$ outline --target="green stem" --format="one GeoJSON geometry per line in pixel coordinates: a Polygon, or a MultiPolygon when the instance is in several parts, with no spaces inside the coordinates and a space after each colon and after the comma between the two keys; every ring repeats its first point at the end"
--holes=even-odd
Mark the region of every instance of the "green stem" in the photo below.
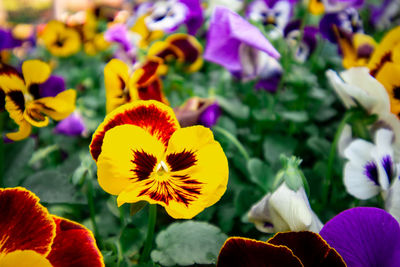
{"type": "Polygon", "coordinates": [[[146,263],[149,259],[150,253],[152,248],[153,242],[154,233],[157,214],[157,206],[154,204],[150,205],[149,206],[149,218],[147,234],[146,240],[145,242],[143,251],[140,257],[140,263],[146,263]]]}
{"type": "Polygon", "coordinates": [[[224,129],[218,126],[214,126],[212,129],[217,132],[223,135],[231,142],[233,143],[246,160],[249,160],[250,158],[249,154],[247,152],[243,146],[236,137],[224,129]]]}
{"type": "Polygon", "coordinates": [[[95,213],[94,196],[94,191],[92,181],[91,179],[86,178],[88,187],[87,194],[89,208],[90,214],[90,219],[93,226],[94,233],[96,240],[97,243],[100,249],[102,248],[102,241],[99,232],[97,224],[95,219],[96,211],[95,213]]]}
{"type": "Polygon", "coordinates": [[[325,206],[328,202],[331,188],[333,172],[333,166],[336,155],[336,151],[339,140],[342,132],[346,124],[350,119],[352,117],[353,113],[352,111],[348,111],[345,115],[341,121],[335,134],[334,139],[331,145],[329,155],[326,176],[325,174],[325,179],[323,182],[322,196],[323,200],[322,203],[322,207],[326,207],[325,206]]]}

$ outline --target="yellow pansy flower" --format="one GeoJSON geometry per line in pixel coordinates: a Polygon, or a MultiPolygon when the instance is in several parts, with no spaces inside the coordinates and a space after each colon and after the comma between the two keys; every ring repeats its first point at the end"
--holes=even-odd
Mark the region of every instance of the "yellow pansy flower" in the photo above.
{"type": "Polygon", "coordinates": [[[129,68],[125,63],[118,59],[113,59],[105,66],[104,73],[106,93],[106,112],[108,113],[120,106],[138,99],[143,100],[156,100],[164,103],[168,105],[169,103],[162,90],[162,82],[159,75],[163,73],[163,60],[156,57],[149,57],[146,61],[135,69],[131,76],[129,68]]]}
{"type": "Polygon", "coordinates": [[[114,195],[118,195],[117,202],[119,206],[125,203],[135,203],[139,201],[146,201],[152,204],[158,204],[164,207],[169,215],[177,219],[187,219],[192,218],[204,209],[212,205],[218,201],[226,190],[228,178],[228,165],[226,157],[219,143],[215,141],[211,130],[202,126],[196,126],[181,128],[171,108],[157,101],[143,101],[139,100],[120,107],[107,115],[104,121],[94,133],[90,147],[91,154],[97,163],[97,173],[100,186],[107,192],[114,195]]]}
{"type": "Polygon", "coordinates": [[[52,54],[56,56],[65,57],[70,56],[80,51],[81,45],[81,38],[77,30],[68,27],[61,22],[53,20],[48,23],[39,37],[43,42],[46,47],[50,52],[52,54]]]}
{"type": "Polygon", "coordinates": [[[202,67],[203,63],[202,52],[203,54],[203,48],[199,41],[193,36],[187,34],[179,33],[170,35],[165,41],[158,41],[153,44],[149,49],[148,54],[150,56],[156,56],[162,58],[167,61],[174,59],[183,64],[184,62],[186,71],[191,72],[197,71],[202,67]]]}
{"type": "Polygon", "coordinates": [[[59,93],[53,97],[40,97],[40,84],[46,82],[50,75],[51,70],[48,64],[38,60],[27,60],[22,65],[22,76],[12,67],[5,65],[0,65],[0,86],[3,97],[5,97],[5,108],[11,117],[19,127],[19,131],[5,135],[10,139],[17,141],[28,137],[32,130],[32,126],[39,127],[44,127],[48,125],[50,117],[55,120],[61,120],[69,116],[75,108],[75,104],[76,94],[75,90],[70,89],[59,93]]]}
{"type": "Polygon", "coordinates": [[[139,36],[138,46],[141,48],[147,48],[150,43],[156,40],[158,40],[162,38],[164,34],[163,31],[159,30],[152,31],[147,28],[145,21],[146,15],[143,15],[137,19],[136,23],[131,27],[130,31],[134,32],[135,33],[139,36]]]}

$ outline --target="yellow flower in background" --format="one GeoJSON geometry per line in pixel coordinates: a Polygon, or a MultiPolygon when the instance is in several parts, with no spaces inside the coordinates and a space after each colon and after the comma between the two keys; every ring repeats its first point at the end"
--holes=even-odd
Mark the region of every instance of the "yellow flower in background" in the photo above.
{"type": "Polygon", "coordinates": [[[164,207],[169,215],[177,219],[187,219],[192,218],[204,209],[216,203],[225,192],[228,180],[228,164],[227,159],[219,143],[215,141],[211,130],[202,126],[196,126],[181,128],[171,108],[157,101],[139,101],[121,106],[108,115],[93,135],[90,147],[91,154],[97,163],[99,184],[107,192],[114,195],[118,195],[117,201],[119,206],[125,203],[134,203],[140,201],[146,201],[152,204],[158,204],[164,207]]]}
{"type": "Polygon", "coordinates": [[[189,72],[193,72],[197,71],[202,67],[203,63],[202,52],[203,54],[203,48],[199,41],[194,37],[190,35],[181,33],[171,34],[165,41],[158,41],[153,44],[149,49],[148,54],[150,56],[156,56],[162,58],[167,61],[174,59],[181,63],[185,64],[185,69],[189,72]]]}
{"type": "Polygon", "coordinates": [[[343,55],[343,59],[342,61],[343,67],[347,69],[352,67],[356,67],[367,66],[370,58],[376,46],[375,40],[370,36],[361,33],[349,34],[339,30],[336,26],[335,30],[340,48],[343,55]]]}
{"type": "Polygon", "coordinates": [[[309,0],[308,4],[308,8],[309,12],[315,15],[320,15],[324,13],[325,11],[324,2],[323,4],[322,0],[309,0]]]}
{"type": "Polygon", "coordinates": [[[159,30],[152,31],[147,28],[145,21],[146,15],[143,15],[137,19],[136,23],[131,27],[130,31],[131,31],[137,34],[139,38],[138,44],[139,48],[147,48],[151,42],[161,39],[164,35],[163,31],[159,30]]]}
{"type": "Polygon", "coordinates": [[[39,37],[43,42],[46,47],[50,52],[52,54],[56,56],[65,57],[70,56],[80,51],[81,45],[81,38],[77,30],[68,27],[61,22],[53,20],[48,23],[39,37]]]}
{"type": "Polygon", "coordinates": [[[138,99],[143,100],[156,100],[164,103],[168,105],[169,103],[162,91],[162,82],[159,76],[162,73],[163,63],[162,59],[154,57],[150,57],[142,64],[130,75],[130,71],[128,66],[125,63],[118,59],[113,59],[105,66],[104,73],[106,93],[106,112],[108,113],[120,106],[138,99]]]}
{"type": "Polygon", "coordinates": [[[392,62],[396,64],[400,65],[400,25],[387,33],[376,48],[369,62],[368,67],[372,76],[376,77],[381,68],[388,62],[392,62]]]}
{"type": "Polygon", "coordinates": [[[39,86],[48,80],[51,71],[49,65],[39,60],[27,60],[22,65],[22,76],[12,67],[5,65],[0,65],[0,87],[3,93],[2,94],[5,99],[5,108],[9,113],[10,116],[19,127],[19,131],[5,135],[10,139],[15,141],[24,139],[30,135],[33,126],[38,127],[44,127],[48,125],[50,117],[55,120],[61,120],[69,116],[75,108],[75,104],[76,94],[75,90],[70,89],[59,93],[53,97],[41,97],[39,86]]]}
{"type": "Polygon", "coordinates": [[[82,28],[84,43],[84,51],[89,55],[94,55],[98,53],[107,49],[111,44],[105,40],[103,32],[99,32],[99,22],[91,9],[86,12],[86,19],[84,24],[82,28]]]}

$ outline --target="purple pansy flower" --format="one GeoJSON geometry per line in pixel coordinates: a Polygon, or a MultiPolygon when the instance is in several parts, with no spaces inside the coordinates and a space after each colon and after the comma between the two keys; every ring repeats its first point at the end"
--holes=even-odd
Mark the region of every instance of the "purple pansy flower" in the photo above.
{"type": "Polygon", "coordinates": [[[321,20],[319,25],[319,29],[322,36],[326,39],[333,43],[337,43],[337,40],[335,32],[334,27],[338,27],[341,30],[348,33],[362,33],[363,31],[362,21],[359,15],[357,10],[353,8],[349,8],[342,11],[335,13],[329,13],[325,15],[321,20]]]}
{"type": "Polygon", "coordinates": [[[270,84],[264,80],[279,80],[282,70],[276,59],[280,57],[277,51],[257,28],[249,23],[243,18],[229,9],[222,7],[217,7],[211,17],[204,57],[207,60],[223,66],[235,76],[244,80],[252,80],[258,78],[260,83],[255,87],[259,88],[270,84]]]}
{"type": "Polygon", "coordinates": [[[301,21],[299,20],[290,22],[285,28],[284,31],[284,36],[287,41],[289,45],[296,49],[294,54],[296,59],[300,62],[304,62],[312,53],[315,49],[317,45],[317,40],[316,36],[318,32],[318,28],[311,26],[305,26],[303,30],[302,41],[298,45],[298,40],[300,35],[300,31],[301,21]]]}
{"type": "Polygon", "coordinates": [[[261,22],[265,26],[270,25],[274,26],[274,30],[270,34],[272,38],[276,38],[280,35],[282,35],[284,27],[286,26],[293,12],[293,8],[296,1],[288,0],[256,0],[251,2],[246,12],[246,17],[252,21],[261,22]]]}
{"type": "Polygon", "coordinates": [[[348,267],[356,267],[360,266],[367,267],[380,266],[391,267],[400,266],[400,230],[399,223],[388,213],[382,209],[367,207],[358,207],[344,211],[333,218],[325,224],[320,233],[324,240],[331,246],[336,249],[346,263],[348,267]]]}
{"type": "Polygon", "coordinates": [[[322,0],[324,7],[326,13],[330,13],[339,12],[348,8],[359,8],[364,4],[364,0],[322,0]]]}
{"type": "Polygon", "coordinates": [[[12,49],[14,48],[22,45],[22,41],[14,38],[11,30],[8,29],[4,29],[0,28],[0,51],[3,50],[8,49],[12,49]]]}
{"type": "Polygon", "coordinates": [[[55,133],[61,134],[69,136],[82,136],[86,135],[87,131],[82,116],[77,112],[73,112],[72,114],[63,120],[58,123],[54,130],[55,133]]]}
{"type": "Polygon", "coordinates": [[[112,26],[105,32],[104,37],[107,41],[111,42],[115,42],[121,45],[122,49],[127,52],[128,52],[133,48],[129,39],[128,35],[128,31],[125,25],[121,24],[116,24],[112,26]]]}
{"type": "Polygon", "coordinates": [[[205,109],[200,115],[198,119],[198,122],[199,124],[204,126],[210,128],[216,124],[221,114],[221,110],[218,104],[216,101],[207,107],[205,109]]]}
{"type": "Polygon", "coordinates": [[[399,25],[400,23],[400,2],[397,0],[385,0],[379,5],[381,6],[371,6],[370,8],[371,12],[370,19],[371,24],[377,29],[381,30],[388,29],[394,25],[399,25]]]}
{"type": "Polygon", "coordinates": [[[40,97],[54,97],[61,92],[65,91],[65,82],[63,77],[55,75],[51,75],[47,80],[47,81],[39,85],[39,89],[38,94],[39,92],[40,97]]]}
{"type": "Polygon", "coordinates": [[[167,32],[172,32],[176,30],[180,25],[184,24],[187,26],[188,34],[195,35],[202,24],[204,19],[203,15],[203,11],[201,5],[200,0],[168,0],[166,1],[159,1],[155,2],[153,6],[149,9],[150,13],[145,19],[146,26],[152,31],[157,30],[161,30],[167,32]]]}

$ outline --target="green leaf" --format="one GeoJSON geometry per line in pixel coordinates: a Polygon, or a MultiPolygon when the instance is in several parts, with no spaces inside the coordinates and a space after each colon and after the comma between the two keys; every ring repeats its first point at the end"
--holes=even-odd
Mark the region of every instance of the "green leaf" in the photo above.
{"type": "Polygon", "coordinates": [[[276,135],[269,135],[264,138],[263,146],[264,156],[266,161],[270,163],[272,167],[277,167],[280,163],[280,155],[283,154],[287,156],[292,155],[297,145],[297,140],[290,137],[274,134],[276,135]]]}
{"type": "Polygon", "coordinates": [[[159,233],[156,239],[157,249],[152,251],[151,256],[152,260],[159,263],[164,266],[182,265],[184,266],[196,264],[211,264],[215,263],[221,247],[227,238],[227,236],[216,226],[204,222],[188,221],[181,223],[174,223],[165,230],[159,233]]]}
{"type": "Polygon", "coordinates": [[[218,96],[216,98],[218,102],[218,103],[222,108],[223,109],[232,116],[239,119],[243,119],[244,120],[249,118],[250,112],[250,111],[249,107],[243,104],[237,99],[226,99],[222,97],[218,96]]]}
{"type": "Polygon", "coordinates": [[[31,157],[34,151],[35,143],[34,139],[28,138],[27,140],[21,141],[17,143],[4,144],[5,150],[5,162],[4,167],[5,165],[4,182],[7,187],[16,186],[18,185],[23,175],[23,169],[28,165],[28,161],[31,157]]]}
{"type": "Polygon", "coordinates": [[[79,195],[76,189],[69,181],[67,175],[55,170],[43,170],[32,175],[27,178],[22,185],[24,187],[35,193],[43,202],[50,203],[86,204],[87,203],[85,199],[82,195],[79,195]]]}
{"type": "Polygon", "coordinates": [[[281,117],[287,120],[299,123],[302,123],[308,121],[309,119],[307,112],[303,111],[285,111],[280,113],[281,117]]]}
{"type": "Polygon", "coordinates": [[[250,174],[250,180],[261,187],[266,192],[270,190],[270,186],[273,179],[273,173],[270,167],[261,160],[257,158],[251,158],[247,163],[247,168],[250,174]]]}
{"type": "Polygon", "coordinates": [[[147,205],[147,201],[138,201],[140,202],[132,203],[131,202],[130,209],[130,216],[133,216],[134,215],[141,210],[147,205]]]}
{"type": "Polygon", "coordinates": [[[53,152],[59,149],[59,147],[57,144],[53,144],[55,145],[48,146],[40,149],[34,152],[31,158],[28,163],[29,166],[33,166],[43,159],[47,157],[53,152]]]}

